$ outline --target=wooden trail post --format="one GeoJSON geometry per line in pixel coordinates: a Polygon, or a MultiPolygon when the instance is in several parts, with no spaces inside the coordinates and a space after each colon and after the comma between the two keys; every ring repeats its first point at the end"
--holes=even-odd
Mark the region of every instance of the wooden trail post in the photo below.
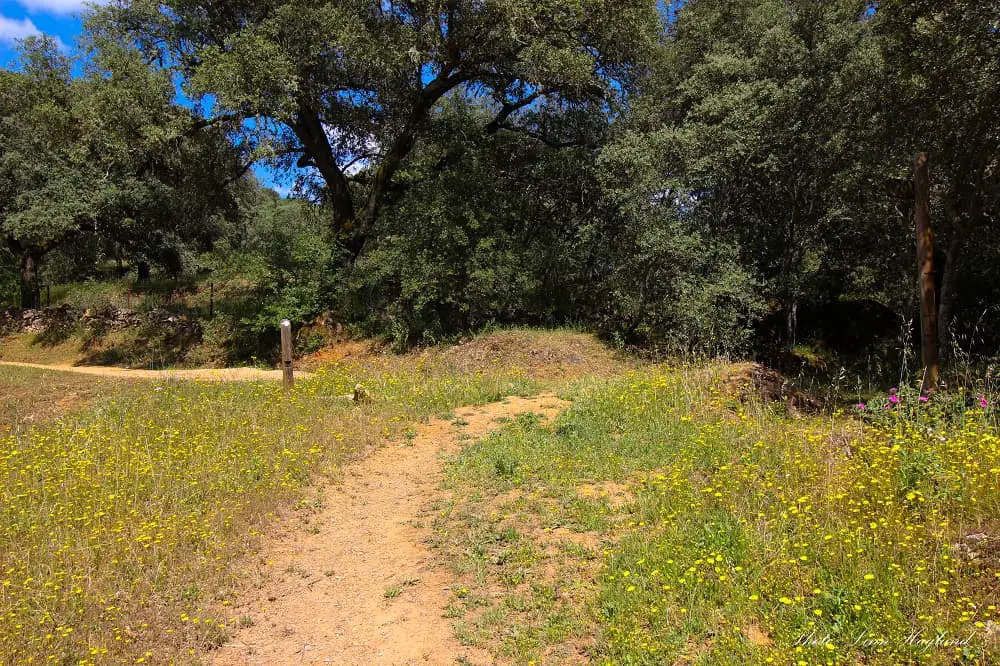
{"type": "Polygon", "coordinates": [[[282,321],[280,325],[281,335],[281,348],[282,360],[283,382],[285,390],[291,390],[294,384],[292,351],[293,347],[292,342],[292,331],[290,321],[286,319],[282,321]]]}
{"type": "Polygon", "coordinates": [[[937,387],[940,370],[939,363],[937,329],[937,300],[934,259],[934,237],[931,222],[930,197],[929,158],[928,153],[917,153],[914,159],[915,207],[915,226],[917,245],[918,272],[920,295],[921,346],[924,371],[922,391],[926,392],[937,387]]]}

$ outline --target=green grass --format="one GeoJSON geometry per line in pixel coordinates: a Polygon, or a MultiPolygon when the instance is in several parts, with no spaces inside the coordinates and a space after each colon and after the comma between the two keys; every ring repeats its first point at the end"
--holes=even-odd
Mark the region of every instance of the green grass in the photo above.
{"type": "MultiPolygon", "coordinates": [[[[229,612],[238,575],[237,559],[254,550],[260,531],[279,506],[306,506],[312,501],[311,481],[388,437],[398,437],[409,424],[452,411],[458,405],[490,402],[506,395],[532,393],[536,387],[521,374],[501,368],[457,377],[442,366],[402,359],[396,368],[373,373],[357,367],[331,366],[298,383],[293,394],[284,396],[278,384],[126,383],[95,397],[85,409],[67,412],[57,421],[0,435],[0,650],[4,663],[87,663],[191,661],[198,652],[223,642],[240,619],[229,612]],[[375,399],[360,407],[342,398],[361,380],[375,399]]],[[[12,383],[28,384],[47,374],[22,371],[4,377],[12,383]]]]}
{"type": "Polygon", "coordinates": [[[120,389],[123,382],[59,372],[41,372],[34,370],[8,366],[0,366],[0,437],[54,421],[66,414],[84,409],[90,402],[102,396],[115,395],[120,389]]]}
{"type": "MultiPolygon", "coordinates": [[[[52,307],[67,304],[82,309],[102,309],[110,306],[133,309],[144,311],[174,303],[204,305],[207,310],[208,295],[200,293],[207,288],[207,281],[187,277],[176,279],[159,277],[141,283],[131,278],[127,279],[80,282],[52,285],[49,291],[52,307]]],[[[47,297],[43,291],[42,296],[43,305],[47,297]]]]}
{"type": "MultiPolygon", "coordinates": [[[[445,471],[453,499],[432,508],[436,547],[455,572],[449,616],[462,643],[479,645],[512,663],[691,664],[804,664],[996,663],[1000,584],[1000,439],[993,409],[971,401],[931,401],[885,411],[873,404],[868,425],[841,413],[793,419],[783,409],[739,402],[720,379],[724,366],[634,369],[616,376],[604,356],[592,376],[556,382],[574,405],[550,426],[531,413],[505,422],[501,431],[480,441],[469,440],[445,471]],[[925,645],[939,636],[968,645],[925,645]]],[[[314,482],[388,436],[406,442],[414,424],[467,405],[542,389],[522,367],[528,353],[505,360],[503,349],[530,346],[506,334],[431,354],[365,360],[368,366],[329,365],[285,395],[274,384],[114,383],[86,386],[91,381],[26,370],[0,371],[0,389],[38,403],[54,393],[86,392],[78,399],[31,420],[17,409],[0,412],[9,432],[0,433],[0,656],[12,663],[188,663],[248,622],[232,609],[242,561],[257,548],[261,532],[282,506],[294,509],[304,530],[321,493],[314,482]],[[358,406],[343,398],[361,381],[374,401],[358,406]]],[[[414,581],[394,581],[384,591],[388,604],[414,581]]]]}
{"type": "Polygon", "coordinates": [[[975,407],[933,431],[902,418],[866,427],[839,414],[795,420],[762,405],[742,405],[724,394],[710,371],[655,369],[576,386],[574,407],[550,428],[525,419],[466,449],[447,472],[456,500],[439,513],[438,544],[470,591],[451,608],[467,640],[490,648],[516,663],[575,663],[582,657],[601,664],[661,664],[996,663],[1000,588],[1000,439],[992,416],[975,407]],[[927,645],[938,637],[963,644],[927,645]]]}

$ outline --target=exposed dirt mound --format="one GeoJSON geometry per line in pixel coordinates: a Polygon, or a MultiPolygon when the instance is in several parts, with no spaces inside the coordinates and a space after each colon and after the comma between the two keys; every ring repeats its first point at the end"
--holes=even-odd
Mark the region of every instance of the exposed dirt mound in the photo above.
{"type": "Polygon", "coordinates": [[[339,341],[301,359],[297,366],[307,370],[312,370],[320,367],[337,363],[367,363],[384,364],[387,360],[387,353],[381,345],[371,341],[339,341]]]}
{"type": "Polygon", "coordinates": [[[541,379],[558,379],[611,374],[621,369],[621,360],[615,358],[614,353],[592,335],[563,331],[525,331],[515,330],[495,333],[471,340],[446,349],[441,353],[443,358],[461,372],[468,372],[500,366],[522,368],[529,376],[541,379]]]}
{"type": "Polygon", "coordinates": [[[541,380],[571,379],[586,376],[606,376],[620,372],[627,361],[616,357],[613,351],[589,334],[566,331],[526,330],[511,330],[488,334],[453,345],[415,349],[406,354],[398,355],[391,352],[386,345],[373,341],[338,341],[300,360],[296,366],[306,370],[312,370],[334,363],[361,365],[376,369],[396,368],[409,363],[431,363],[442,364],[461,374],[489,371],[521,369],[529,377],[541,380]]]}
{"type": "Polygon", "coordinates": [[[634,501],[634,496],[627,485],[610,481],[605,481],[598,484],[585,484],[577,487],[577,491],[580,496],[589,499],[604,499],[613,509],[619,509],[634,501]]]}
{"type": "Polygon", "coordinates": [[[757,363],[734,365],[730,371],[723,379],[723,384],[729,394],[738,396],[741,401],[756,399],[766,402],[784,402],[790,410],[811,413],[819,412],[825,406],[822,398],[800,388],[790,379],[777,371],[757,363]]]}

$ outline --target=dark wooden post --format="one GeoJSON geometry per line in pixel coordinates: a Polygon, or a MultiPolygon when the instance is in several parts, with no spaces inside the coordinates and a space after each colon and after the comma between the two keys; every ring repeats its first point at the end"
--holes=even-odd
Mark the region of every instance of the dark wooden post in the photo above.
{"type": "Polygon", "coordinates": [[[917,247],[919,287],[920,288],[921,342],[924,371],[922,390],[926,392],[936,387],[939,380],[940,368],[938,351],[937,310],[937,297],[935,279],[934,252],[934,235],[931,223],[929,166],[929,156],[925,153],[918,153],[914,159],[915,189],[915,224],[917,247]]]}
{"type": "Polygon", "coordinates": [[[292,345],[292,331],[290,321],[286,319],[282,321],[280,325],[281,333],[281,346],[282,360],[283,382],[285,390],[291,390],[294,384],[293,370],[292,345]]]}
{"type": "Polygon", "coordinates": [[[39,276],[39,266],[42,257],[38,252],[25,251],[20,259],[21,281],[21,309],[36,309],[41,307],[39,276]]]}

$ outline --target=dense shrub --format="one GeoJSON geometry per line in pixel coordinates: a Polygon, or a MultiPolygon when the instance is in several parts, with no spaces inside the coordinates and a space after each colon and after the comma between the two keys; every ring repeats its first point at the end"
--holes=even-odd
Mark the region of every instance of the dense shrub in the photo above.
{"type": "Polygon", "coordinates": [[[216,295],[216,318],[206,328],[206,336],[217,343],[224,343],[231,360],[253,356],[267,358],[276,355],[278,325],[282,319],[288,319],[297,325],[308,323],[334,303],[340,272],[334,243],[329,237],[320,210],[303,201],[280,199],[264,192],[249,214],[242,234],[234,236],[203,261],[206,266],[214,269],[213,278],[224,285],[216,295]]]}
{"type": "MultiPolygon", "coordinates": [[[[491,323],[582,324],[598,327],[606,336],[623,341],[664,345],[673,349],[728,350],[743,347],[749,338],[749,323],[761,312],[751,276],[739,264],[735,245],[698,232],[698,207],[658,169],[666,146],[641,135],[625,134],[600,151],[594,145],[553,149],[535,139],[502,134],[486,139],[474,131],[476,110],[458,104],[448,110],[448,129],[432,144],[423,147],[405,174],[400,195],[379,221],[378,234],[354,268],[349,281],[347,311],[373,331],[388,334],[399,346],[418,340],[431,341],[491,323]]],[[[585,135],[591,128],[577,127],[585,135]]]]}

